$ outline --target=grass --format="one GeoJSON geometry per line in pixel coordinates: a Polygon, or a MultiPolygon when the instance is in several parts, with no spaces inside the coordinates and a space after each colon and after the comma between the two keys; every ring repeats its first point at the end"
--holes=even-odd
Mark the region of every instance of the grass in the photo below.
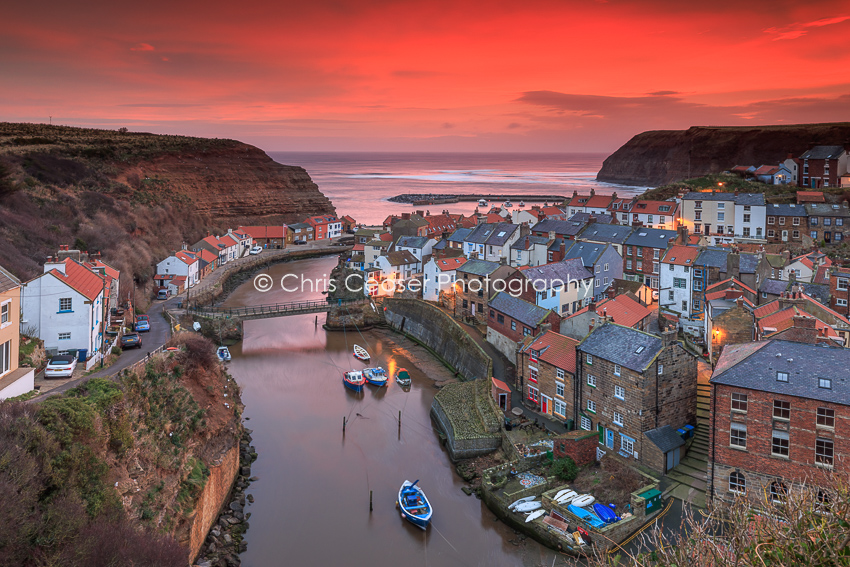
{"type": "Polygon", "coordinates": [[[614,503],[619,511],[623,511],[631,499],[631,493],[647,483],[646,478],[621,461],[609,455],[597,464],[581,468],[572,486],[576,490],[582,493],[590,493],[602,504],[614,503]]]}

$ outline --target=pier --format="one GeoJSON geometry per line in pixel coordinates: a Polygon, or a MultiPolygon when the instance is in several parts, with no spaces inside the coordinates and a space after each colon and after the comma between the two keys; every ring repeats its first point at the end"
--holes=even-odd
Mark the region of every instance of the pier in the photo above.
{"type": "Polygon", "coordinates": [[[389,198],[388,200],[393,202],[410,204],[415,205],[428,205],[454,203],[464,201],[478,201],[482,199],[499,204],[507,200],[515,201],[544,202],[562,202],[570,198],[563,195],[540,195],[518,194],[418,194],[408,193],[389,198]]]}

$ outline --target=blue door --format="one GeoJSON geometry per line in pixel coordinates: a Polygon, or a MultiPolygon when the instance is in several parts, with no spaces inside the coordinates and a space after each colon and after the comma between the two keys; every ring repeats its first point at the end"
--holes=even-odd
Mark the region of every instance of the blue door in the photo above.
{"type": "Polygon", "coordinates": [[[614,439],[614,432],[610,429],[606,429],[606,445],[609,449],[613,449],[614,439]]]}

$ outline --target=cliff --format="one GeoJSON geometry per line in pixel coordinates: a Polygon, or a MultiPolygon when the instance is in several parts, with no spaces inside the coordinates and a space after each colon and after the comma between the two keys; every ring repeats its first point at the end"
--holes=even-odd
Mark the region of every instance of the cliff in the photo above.
{"type": "Polygon", "coordinates": [[[839,123],[735,127],[694,127],[680,131],[648,131],[635,136],[606,159],[597,177],[598,181],[632,185],[655,186],[728,170],[736,165],[752,165],[773,164],[785,159],[789,153],[796,157],[814,145],[842,145],[850,141],[850,123],[839,123]]]}
{"type": "MultiPolygon", "coordinates": [[[[26,280],[40,272],[40,264],[62,244],[103,253],[104,260],[141,282],[152,277],[151,266],[185,242],[190,244],[205,236],[244,224],[264,224],[302,222],[308,215],[335,214],[334,208],[303,168],[278,164],[258,148],[233,140],[195,138],[29,124],[0,123],[0,239],[10,244],[0,248],[0,264],[26,280]]],[[[130,279],[122,282],[122,289],[132,288],[130,279]]]]}

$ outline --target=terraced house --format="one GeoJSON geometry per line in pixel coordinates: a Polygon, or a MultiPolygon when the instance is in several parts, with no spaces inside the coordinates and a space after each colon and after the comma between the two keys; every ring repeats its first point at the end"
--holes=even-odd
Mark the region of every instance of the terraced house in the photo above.
{"type": "Polygon", "coordinates": [[[456,282],[454,298],[454,312],[455,316],[474,319],[477,323],[486,324],[488,320],[487,305],[490,298],[498,291],[521,288],[523,279],[518,270],[510,266],[478,259],[471,259],[456,269],[456,282]],[[515,285],[513,280],[519,280],[515,285]]]}
{"type": "Polygon", "coordinates": [[[837,243],[845,240],[846,232],[846,227],[850,226],[850,209],[846,200],[840,204],[820,203],[807,203],[805,207],[808,214],[808,224],[809,236],[817,243],[822,242],[826,244],[833,242],[837,243]]]}
{"type": "Polygon", "coordinates": [[[678,448],[658,447],[656,443],[660,436],[652,433],[662,433],[696,422],[697,362],[676,340],[677,332],[674,328],[663,332],[661,337],[609,322],[597,326],[577,347],[575,418],[580,429],[599,432],[599,448],[604,451],[614,451],[624,457],[633,459],[662,473],[667,470],[667,454],[671,453],[671,466],[678,464],[678,448]]]}
{"type": "Polygon", "coordinates": [[[663,253],[673,241],[677,235],[677,231],[637,227],[625,242],[625,254],[623,258],[623,279],[640,282],[657,291],[660,286],[660,263],[663,253]]]}
{"type": "Polygon", "coordinates": [[[681,206],[681,220],[695,234],[703,234],[709,237],[712,244],[730,243],[737,240],[762,239],[765,235],[766,211],[764,195],[760,193],[732,193],[712,191],[713,192],[689,192],[683,196],[681,206]]]}
{"type": "Polygon", "coordinates": [[[574,419],[576,348],[580,342],[548,329],[535,338],[526,340],[517,356],[517,367],[516,388],[523,393],[524,404],[534,410],[551,417],[562,420],[574,419]]]}
{"type": "Polygon", "coordinates": [[[850,397],[847,390],[847,369],[850,365],[850,350],[828,346],[778,340],[726,346],[711,378],[711,419],[713,426],[710,437],[708,477],[711,497],[728,501],[743,496],[758,501],[765,494],[778,503],[803,483],[817,486],[830,471],[847,471],[848,465],[841,457],[850,451],[850,397]]]}
{"type": "Polygon", "coordinates": [[[557,328],[560,322],[560,317],[553,311],[541,307],[505,292],[497,292],[488,303],[489,313],[487,333],[487,341],[491,343],[511,361],[515,361],[518,347],[525,337],[532,337],[536,336],[546,329],[557,328]]]}
{"type": "Polygon", "coordinates": [[[807,220],[808,214],[805,206],[796,204],[766,204],[766,235],[768,243],[780,244],[787,243],[802,243],[804,235],[807,235],[807,220]]]}

